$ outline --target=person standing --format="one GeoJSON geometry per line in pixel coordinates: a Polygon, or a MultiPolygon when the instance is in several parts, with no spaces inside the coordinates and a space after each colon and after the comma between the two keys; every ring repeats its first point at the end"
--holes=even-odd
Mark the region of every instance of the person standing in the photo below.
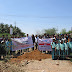
{"type": "Polygon", "coordinates": [[[10,55],[10,51],[11,45],[10,40],[9,38],[7,42],[6,40],[6,55],[10,55]]]}
{"type": "Polygon", "coordinates": [[[72,53],[72,39],[70,37],[69,42],[69,53],[72,53]]]}
{"type": "Polygon", "coordinates": [[[6,40],[5,41],[5,37],[6,36],[2,35],[1,43],[5,42],[6,40]]]}
{"type": "Polygon", "coordinates": [[[65,57],[68,56],[69,53],[68,52],[69,48],[69,44],[66,39],[64,45],[65,43],[65,57]]]}
{"type": "Polygon", "coordinates": [[[3,60],[6,55],[6,48],[5,41],[5,37],[2,42],[1,40],[0,46],[1,44],[0,51],[0,59],[3,55],[3,60]]]}
{"type": "Polygon", "coordinates": [[[52,58],[54,61],[55,57],[55,45],[56,47],[55,43],[55,39],[54,38],[52,43],[51,41],[52,51],[52,58]]]}
{"type": "Polygon", "coordinates": [[[56,56],[58,60],[58,57],[60,57],[60,45],[57,39],[56,44],[56,56]]]}
{"type": "MultiPolygon", "coordinates": [[[[33,46],[35,42],[35,38],[33,34],[32,36],[33,46]]],[[[34,46],[33,49],[34,51],[34,46]]]]}
{"type": "Polygon", "coordinates": [[[66,38],[64,35],[62,36],[63,44],[65,42],[66,38]]]}
{"type": "Polygon", "coordinates": [[[38,39],[37,34],[35,38],[35,44],[37,50],[38,43],[38,39]]]}
{"type": "Polygon", "coordinates": [[[60,44],[61,54],[61,58],[64,59],[65,53],[64,54],[65,46],[63,42],[63,41],[62,39],[60,44]]]}
{"type": "MultiPolygon", "coordinates": [[[[29,52],[29,48],[27,48],[26,51],[29,52]]],[[[27,34],[27,38],[29,38],[29,34],[27,34]]]]}
{"type": "Polygon", "coordinates": [[[0,41],[0,60],[1,58],[1,39],[0,41]]]}
{"type": "MultiPolygon", "coordinates": [[[[47,37],[46,33],[45,32],[43,39],[46,39],[47,37]]],[[[46,51],[42,51],[42,53],[46,53],[48,51],[44,50],[46,51]]]]}
{"type": "Polygon", "coordinates": [[[4,34],[3,36],[2,34],[2,41],[5,37],[4,34]]]}
{"type": "Polygon", "coordinates": [[[46,33],[45,33],[43,38],[46,39],[47,38],[46,33]]]}
{"type": "Polygon", "coordinates": [[[50,38],[49,34],[47,34],[47,38],[50,38]]]}

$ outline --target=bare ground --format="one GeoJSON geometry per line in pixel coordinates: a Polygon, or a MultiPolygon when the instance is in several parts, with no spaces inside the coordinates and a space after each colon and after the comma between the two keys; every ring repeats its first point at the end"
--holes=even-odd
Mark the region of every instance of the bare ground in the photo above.
{"type": "Polygon", "coordinates": [[[72,62],[65,60],[52,60],[51,58],[49,59],[44,59],[41,61],[36,60],[32,60],[26,61],[28,60],[23,60],[19,63],[13,63],[9,62],[5,63],[4,61],[0,61],[0,72],[72,72],[72,62]]]}

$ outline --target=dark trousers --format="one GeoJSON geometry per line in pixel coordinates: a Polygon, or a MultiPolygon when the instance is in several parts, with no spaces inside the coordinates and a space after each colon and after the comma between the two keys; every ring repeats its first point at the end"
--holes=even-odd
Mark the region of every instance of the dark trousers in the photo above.
{"type": "Polygon", "coordinates": [[[32,49],[34,50],[34,46],[32,49]]]}
{"type": "Polygon", "coordinates": [[[72,52],[72,47],[71,49],[71,54],[72,52]]]}
{"type": "Polygon", "coordinates": [[[68,56],[68,50],[65,50],[65,56],[68,56]]]}
{"type": "Polygon", "coordinates": [[[65,58],[65,54],[64,50],[61,50],[61,58],[64,59],[65,58]]]}
{"type": "Polygon", "coordinates": [[[36,46],[36,50],[38,45],[37,42],[35,46],[36,46]]]}
{"type": "Polygon", "coordinates": [[[12,55],[12,51],[10,51],[10,55],[12,55]]]}
{"type": "Polygon", "coordinates": [[[69,50],[69,57],[72,57],[71,52],[72,54],[72,49],[70,47],[69,50]]]}
{"type": "Polygon", "coordinates": [[[59,56],[60,58],[60,50],[57,50],[56,48],[56,58],[57,60],[59,56]]]}
{"type": "Polygon", "coordinates": [[[69,48],[69,56],[71,52],[71,48],[69,48]]]}
{"type": "Polygon", "coordinates": [[[1,56],[0,54],[0,58],[1,60],[1,56]]]}

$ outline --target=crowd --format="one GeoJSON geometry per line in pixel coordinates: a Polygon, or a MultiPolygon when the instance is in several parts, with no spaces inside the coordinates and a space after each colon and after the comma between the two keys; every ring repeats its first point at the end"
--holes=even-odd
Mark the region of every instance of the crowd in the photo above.
{"type": "Polygon", "coordinates": [[[59,34],[55,35],[55,34],[51,36],[50,37],[48,33],[48,35],[45,34],[41,36],[39,34],[39,36],[37,39],[37,36],[36,34],[35,41],[37,46],[37,40],[39,38],[41,39],[45,39],[48,38],[46,39],[50,38],[54,40],[53,41],[51,44],[52,48],[52,53],[51,51],[52,55],[52,59],[60,59],[58,58],[65,59],[68,55],[69,57],[71,52],[72,54],[72,34],[59,34]]]}
{"type": "MultiPolygon", "coordinates": [[[[50,35],[45,33],[44,35],[38,35],[40,36],[35,35],[37,36],[32,35],[33,44],[35,45],[36,49],[38,49],[38,39],[46,39],[50,38],[54,40],[53,41],[51,44],[52,48],[52,59],[56,59],[60,57],[64,59],[65,57],[70,55],[71,52],[72,54],[72,34],[60,34],[54,35],[56,34],[50,35]]],[[[7,36],[9,35],[4,36],[4,34],[1,39],[0,37],[0,57],[1,59],[1,55],[6,56],[7,54],[11,55],[12,53],[12,43],[11,38],[20,38],[18,35],[18,37],[13,35],[9,37],[7,36]]],[[[29,37],[28,33],[27,36],[28,37],[29,37]]],[[[34,46],[32,49],[34,50],[34,46]]],[[[29,47],[27,50],[29,51],[29,47]]],[[[44,52],[45,52],[45,51],[44,50],[44,52]]]]}

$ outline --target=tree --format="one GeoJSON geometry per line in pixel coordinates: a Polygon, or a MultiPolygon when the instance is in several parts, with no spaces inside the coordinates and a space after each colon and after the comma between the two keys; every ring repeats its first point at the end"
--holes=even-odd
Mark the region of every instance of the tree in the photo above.
{"type": "Polygon", "coordinates": [[[10,26],[8,24],[0,23],[0,33],[3,33],[1,34],[5,33],[9,34],[10,32],[10,27],[13,28],[13,33],[14,35],[18,35],[25,36],[25,33],[21,32],[21,29],[15,26],[11,26],[13,25],[11,23],[10,26]]]}
{"type": "Polygon", "coordinates": [[[17,26],[16,31],[17,33],[21,33],[21,31],[17,26]]]}
{"type": "Polygon", "coordinates": [[[1,33],[5,33],[4,30],[5,30],[4,25],[3,23],[0,23],[0,31],[1,33]]]}
{"type": "Polygon", "coordinates": [[[26,37],[25,33],[21,32],[19,36],[26,37]]]}
{"type": "Polygon", "coordinates": [[[68,31],[67,33],[69,34],[72,33],[72,31],[68,31]]]}
{"type": "Polygon", "coordinates": [[[12,24],[10,24],[10,27],[13,28],[12,24]]]}
{"type": "Polygon", "coordinates": [[[9,33],[10,31],[9,25],[7,24],[4,25],[5,33],[9,33]]]}
{"type": "Polygon", "coordinates": [[[60,34],[66,34],[67,33],[65,28],[61,30],[60,34]]]}
{"type": "Polygon", "coordinates": [[[57,33],[57,30],[54,28],[50,29],[46,29],[43,31],[47,34],[52,35],[57,33]]]}

